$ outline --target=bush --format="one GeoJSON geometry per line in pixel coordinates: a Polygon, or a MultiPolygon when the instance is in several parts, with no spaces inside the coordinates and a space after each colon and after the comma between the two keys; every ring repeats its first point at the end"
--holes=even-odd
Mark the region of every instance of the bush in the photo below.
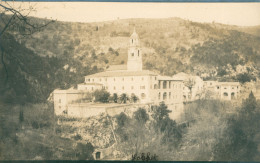
{"type": "Polygon", "coordinates": [[[109,102],[110,93],[105,90],[96,90],[95,92],[94,90],[93,96],[94,94],[95,102],[100,102],[105,103],[109,102]]]}
{"type": "Polygon", "coordinates": [[[131,102],[135,103],[140,99],[134,94],[132,94],[130,99],[131,101],[131,102]]]}

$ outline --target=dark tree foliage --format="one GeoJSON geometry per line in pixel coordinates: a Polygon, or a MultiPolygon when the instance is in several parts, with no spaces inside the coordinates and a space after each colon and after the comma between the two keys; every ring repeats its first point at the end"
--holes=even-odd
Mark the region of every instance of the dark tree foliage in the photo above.
{"type": "Polygon", "coordinates": [[[94,148],[92,144],[90,143],[85,144],[79,143],[78,142],[76,149],[76,153],[77,151],[76,155],[78,160],[92,160],[94,159],[92,155],[93,151],[94,153],[94,148]]]}
{"type": "Polygon", "coordinates": [[[134,111],[134,116],[133,116],[136,121],[137,119],[137,121],[139,125],[143,125],[149,120],[149,116],[146,111],[145,109],[141,108],[139,108],[135,113],[134,111]]]}
{"type": "Polygon", "coordinates": [[[173,120],[169,118],[169,113],[171,113],[171,112],[165,104],[163,101],[159,106],[153,106],[152,109],[152,116],[154,120],[154,126],[156,130],[162,132],[163,134],[163,136],[162,141],[165,143],[172,143],[173,145],[177,145],[182,136],[182,132],[181,128],[178,127],[176,122],[173,120]]]}
{"type": "Polygon", "coordinates": [[[131,121],[130,117],[128,117],[125,113],[121,112],[120,114],[116,116],[116,121],[118,126],[117,127],[116,132],[119,136],[121,141],[123,141],[123,142],[128,140],[129,136],[129,133],[130,135],[128,128],[129,130],[130,119],[131,121]]]}
{"type": "Polygon", "coordinates": [[[128,95],[126,93],[122,93],[124,94],[121,94],[119,100],[120,98],[121,103],[126,103],[129,99],[128,95]]]}
{"type": "Polygon", "coordinates": [[[114,103],[117,103],[118,101],[118,94],[116,93],[114,93],[112,98],[114,103]]]}
{"type": "Polygon", "coordinates": [[[256,81],[255,80],[257,79],[255,77],[247,73],[243,73],[243,74],[236,75],[238,76],[236,77],[238,81],[242,83],[249,82],[252,80],[256,81]]]}
{"type": "Polygon", "coordinates": [[[131,99],[130,97],[131,102],[135,103],[139,100],[138,96],[134,95],[136,94],[131,94],[131,99]]]}
{"type": "Polygon", "coordinates": [[[110,93],[105,90],[101,89],[103,90],[96,90],[94,93],[93,91],[94,98],[95,96],[95,101],[98,102],[106,103],[109,102],[110,93]]]}
{"type": "Polygon", "coordinates": [[[260,107],[257,105],[256,100],[252,92],[251,92],[248,98],[244,101],[242,106],[239,111],[238,115],[230,117],[228,120],[228,127],[225,132],[223,138],[221,138],[215,148],[215,160],[228,161],[256,161],[254,159],[258,152],[257,149],[257,143],[255,140],[255,136],[260,133],[260,110],[259,112],[260,107]]]}
{"type": "Polygon", "coordinates": [[[127,123],[129,123],[129,117],[123,112],[122,112],[117,116],[116,117],[116,121],[118,125],[120,128],[123,127],[127,126],[127,123]]]}

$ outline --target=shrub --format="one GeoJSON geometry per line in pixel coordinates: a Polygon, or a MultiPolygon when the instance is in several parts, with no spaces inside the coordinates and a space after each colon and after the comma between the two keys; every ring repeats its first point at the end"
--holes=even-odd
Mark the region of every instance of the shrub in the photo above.
{"type": "Polygon", "coordinates": [[[110,93],[105,90],[95,90],[93,94],[95,98],[95,102],[100,102],[105,103],[109,102],[109,99],[110,93]]]}

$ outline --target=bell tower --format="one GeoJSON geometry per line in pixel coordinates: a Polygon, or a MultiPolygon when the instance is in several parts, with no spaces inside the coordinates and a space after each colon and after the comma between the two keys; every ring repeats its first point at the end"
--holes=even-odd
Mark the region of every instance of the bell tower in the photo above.
{"type": "Polygon", "coordinates": [[[127,71],[142,71],[142,55],[140,46],[139,37],[134,28],[134,31],[132,35],[130,36],[128,52],[127,71]]]}

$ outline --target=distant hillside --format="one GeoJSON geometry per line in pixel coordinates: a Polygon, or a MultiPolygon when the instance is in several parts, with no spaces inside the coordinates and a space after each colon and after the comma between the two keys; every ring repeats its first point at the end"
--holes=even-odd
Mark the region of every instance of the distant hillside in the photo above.
{"type": "Polygon", "coordinates": [[[206,66],[206,70],[216,66],[225,66],[230,63],[235,67],[238,63],[244,65],[252,62],[254,66],[259,67],[257,64],[259,60],[260,44],[259,33],[260,27],[245,28],[214,23],[199,23],[177,18],[170,18],[166,19],[128,19],[94,23],[74,23],[56,22],[50,25],[43,31],[33,35],[30,39],[25,40],[21,39],[27,47],[31,49],[37,54],[41,56],[56,56],[60,57],[69,55],[80,60],[85,65],[97,66],[99,68],[105,68],[112,64],[117,64],[126,63],[127,57],[128,39],[132,32],[134,27],[139,35],[142,43],[144,66],[148,69],[153,69],[165,74],[170,75],[182,71],[196,73],[193,68],[200,69],[201,65],[206,66]],[[221,63],[220,60],[226,60],[221,63]]]}
{"type": "MultiPolygon", "coordinates": [[[[55,88],[67,88],[84,80],[82,76],[102,70],[113,64],[124,64],[127,60],[127,52],[129,37],[135,28],[141,40],[144,68],[157,71],[165,75],[173,75],[181,71],[189,73],[201,75],[208,78],[230,78],[230,80],[237,80],[237,75],[236,68],[238,65],[244,67],[248,70],[252,70],[251,76],[255,77],[259,77],[260,59],[260,27],[242,27],[213,23],[202,23],[194,22],[177,18],[168,18],[166,19],[128,19],[111,21],[94,23],[77,23],[61,22],[57,21],[49,25],[41,31],[27,37],[22,37],[16,34],[15,29],[10,29],[8,35],[13,36],[11,40],[7,41],[2,37],[7,54],[5,59],[14,78],[10,77],[10,81],[9,85],[13,88],[15,93],[20,92],[21,95],[25,87],[28,95],[32,94],[36,96],[34,101],[41,99],[46,99],[47,95],[55,88]],[[11,57],[17,58],[14,61],[11,57]],[[27,82],[27,86],[23,85],[27,82]]],[[[35,18],[31,18],[32,22],[42,23],[47,20],[35,18]]],[[[0,69],[3,73],[3,68],[1,64],[0,69]]]]}

